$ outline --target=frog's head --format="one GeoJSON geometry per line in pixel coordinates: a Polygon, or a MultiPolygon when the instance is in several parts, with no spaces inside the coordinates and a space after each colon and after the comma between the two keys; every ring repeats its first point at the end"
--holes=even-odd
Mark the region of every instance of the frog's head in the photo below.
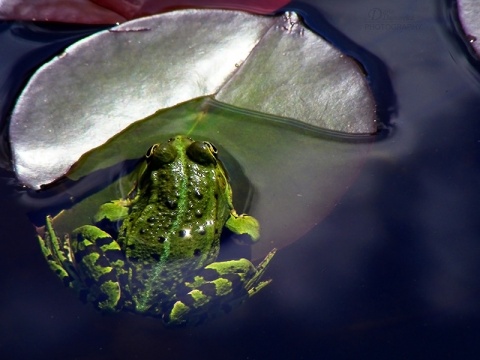
{"type": "Polygon", "coordinates": [[[217,149],[212,143],[205,141],[195,141],[191,138],[180,135],[169,139],[167,142],[155,144],[149,148],[145,156],[148,166],[154,169],[157,169],[167,164],[174,162],[180,155],[181,161],[192,161],[201,165],[207,166],[212,165],[217,165],[217,149]],[[186,154],[188,158],[184,158],[186,154]]]}

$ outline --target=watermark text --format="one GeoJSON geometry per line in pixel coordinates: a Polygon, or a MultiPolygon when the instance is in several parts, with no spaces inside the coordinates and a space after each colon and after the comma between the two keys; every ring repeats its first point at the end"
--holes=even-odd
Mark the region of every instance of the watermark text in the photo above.
{"type": "Polygon", "coordinates": [[[422,26],[413,15],[396,14],[393,10],[373,8],[368,11],[368,13],[366,17],[366,21],[363,25],[363,29],[369,31],[379,31],[398,30],[407,31],[416,30],[420,30],[422,26]]]}

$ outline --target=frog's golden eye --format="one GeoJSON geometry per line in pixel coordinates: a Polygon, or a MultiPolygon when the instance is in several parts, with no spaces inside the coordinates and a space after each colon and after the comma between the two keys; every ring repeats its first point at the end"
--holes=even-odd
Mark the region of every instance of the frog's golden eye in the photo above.
{"type": "Polygon", "coordinates": [[[155,144],[150,147],[147,151],[145,156],[149,163],[155,166],[159,166],[170,163],[175,160],[177,154],[177,150],[172,144],[168,143],[161,144],[155,144]]]}
{"type": "Polygon", "coordinates": [[[159,145],[160,144],[155,144],[151,146],[147,151],[145,155],[145,156],[147,159],[152,156],[155,151],[155,150],[159,145]]]}
{"type": "Polygon", "coordinates": [[[217,162],[216,158],[217,150],[211,143],[205,142],[195,141],[187,148],[186,152],[189,158],[193,161],[203,165],[214,164],[214,166],[217,162]]]}
{"type": "Polygon", "coordinates": [[[204,143],[208,148],[209,146],[209,148],[212,153],[212,154],[216,156],[218,154],[218,150],[217,149],[212,143],[208,142],[204,142],[204,143]]]}

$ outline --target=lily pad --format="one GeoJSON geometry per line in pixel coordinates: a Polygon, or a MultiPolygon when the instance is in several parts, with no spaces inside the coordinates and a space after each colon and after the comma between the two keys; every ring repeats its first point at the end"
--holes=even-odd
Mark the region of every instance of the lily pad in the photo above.
{"type": "MultiPolygon", "coordinates": [[[[182,10],[133,21],[89,37],[68,48],[61,54],[38,70],[21,95],[12,114],[10,136],[15,171],[22,184],[35,188],[59,178],[86,152],[101,145],[133,123],[159,111],[199,97],[212,96],[225,103],[242,108],[294,119],[315,128],[324,127],[331,130],[364,134],[375,132],[375,106],[363,73],[355,62],[341,53],[320,37],[304,27],[294,12],[280,17],[267,17],[232,11],[216,10],[182,10]]],[[[243,132],[243,125],[237,124],[236,133],[243,132]]]]}
{"type": "MultiPolygon", "coordinates": [[[[219,150],[219,155],[231,177],[235,206],[239,212],[244,211],[256,217],[261,225],[261,240],[252,247],[252,258],[261,259],[274,247],[280,248],[290,244],[317,224],[332,208],[354,179],[369,150],[369,137],[352,137],[313,129],[300,122],[290,121],[233,108],[207,98],[199,98],[170,109],[161,110],[156,114],[134,124],[111,139],[104,145],[85,154],[68,175],[71,180],[88,182],[99,177],[101,173],[108,178],[115,177],[115,173],[124,170],[114,165],[127,161],[140,158],[153,143],[164,141],[178,133],[187,134],[195,139],[212,141],[219,150]]],[[[70,193],[76,204],[55,219],[55,227],[59,233],[68,232],[78,226],[91,223],[93,214],[102,203],[125,196],[136,179],[135,174],[131,173],[92,195],[85,196],[80,193],[70,193]]]]}
{"type": "Polygon", "coordinates": [[[467,38],[469,42],[477,54],[480,55],[480,42],[477,40],[480,36],[480,2],[473,0],[457,0],[458,11],[458,15],[463,28],[467,38]]]}
{"type": "Polygon", "coordinates": [[[9,0],[0,2],[0,19],[13,20],[48,21],[91,24],[114,24],[137,18],[160,13],[175,8],[218,8],[242,10],[260,14],[266,14],[274,12],[287,4],[288,0],[186,0],[109,0],[34,0],[9,0]]]}

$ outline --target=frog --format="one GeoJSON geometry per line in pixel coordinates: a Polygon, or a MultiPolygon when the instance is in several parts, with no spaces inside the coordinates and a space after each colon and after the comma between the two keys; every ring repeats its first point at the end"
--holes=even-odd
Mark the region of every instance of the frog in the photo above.
{"type": "Polygon", "coordinates": [[[125,197],[109,201],[101,205],[89,224],[83,225],[66,234],[57,233],[52,216],[46,216],[43,234],[37,235],[40,246],[47,263],[67,287],[73,288],[84,302],[90,303],[100,311],[114,313],[123,311],[161,318],[166,326],[197,325],[235,308],[257,293],[270,283],[271,279],[263,280],[264,273],[275,253],[274,248],[256,267],[250,260],[243,258],[218,261],[221,234],[224,229],[241,236],[244,242],[255,244],[260,238],[260,224],[254,216],[237,213],[233,205],[232,187],[225,167],[218,155],[218,150],[211,142],[194,140],[187,136],[177,135],[168,140],[154,144],[149,148],[137,169],[138,176],[133,187],[125,197]]]}

